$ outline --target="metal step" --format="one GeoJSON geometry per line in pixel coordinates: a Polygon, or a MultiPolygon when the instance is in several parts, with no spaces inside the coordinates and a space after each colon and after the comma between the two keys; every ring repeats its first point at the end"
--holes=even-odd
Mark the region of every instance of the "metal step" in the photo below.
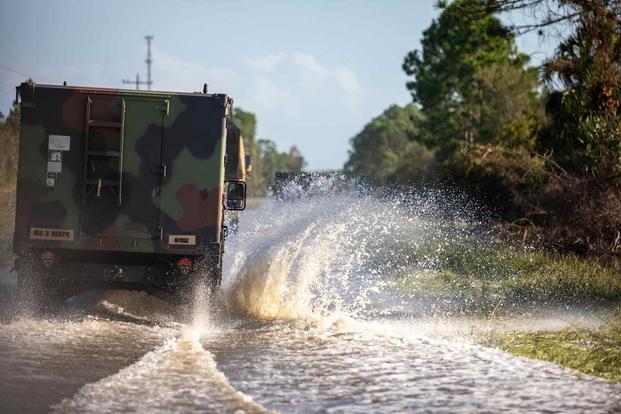
{"type": "Polygon", "coordinates": [[[121,152],[119,151],[105,150],[90,150],[86,153],[90,156],[109,157],[114,158],[118,158],[121,156],[121,152]]]}
{"type": "Polygon", "coordinates": [[[92,119],[88,121],[88,125],[92,127],[112,128],[121,129],[123,123],[119,122],[110,121],[96,120],[92,120],[92,119]]]}

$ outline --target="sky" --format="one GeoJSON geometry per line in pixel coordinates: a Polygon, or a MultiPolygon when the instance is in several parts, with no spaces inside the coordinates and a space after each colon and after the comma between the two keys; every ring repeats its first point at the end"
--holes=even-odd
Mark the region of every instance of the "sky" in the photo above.
{"type": "MultiPolygon", "coordinates": [[[[122,79],[146,78],[146,34],[153,35],[153,89],[189,92],[202,90],[203,83],[208,83],[210,93],[226,93],[234,99],[235,105],[257,115],[257,138],[271,138],[282,152],[296,144],[306,158],[308,170],[340,169],[348,157],[349,139],[392,104],[404,105],[411,101],[401,64],[407,52],[419,48],[422,33],[439,14],[432,0],[293,0],[287,1],[215,0],[135,1],[53,0],[0,0],[0,111],[7,114],[15,97],[15,86],[30,77],[37,83],[113,87],[134,87],[123,84],[122,79]]],[[[545,57],[551,48],[533,36],[518,41],[520,48],[534,57],[535,62],[545,57]]]]}

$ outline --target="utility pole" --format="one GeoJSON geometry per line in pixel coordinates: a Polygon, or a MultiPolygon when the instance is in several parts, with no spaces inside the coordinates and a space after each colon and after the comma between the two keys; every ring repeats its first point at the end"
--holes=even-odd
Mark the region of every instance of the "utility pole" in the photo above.
{"type": "Polygon", "coordinates": [[[153,35],[146,35],[145,39],[147,43],[147,57],[146,61],[147,67],[147,81],[141,81],[139,77],[139,73],[136,74],[136,80],[124,79],[121,81],[125,84],[134,84],[137,90],[139,90],[141,85],[147,85],[147,89],[151,91],[151,86],[153,82],[151,76],[151,66],[153,62],[152,58],[151,49],[151,42],[153,39],[153,35]]]}

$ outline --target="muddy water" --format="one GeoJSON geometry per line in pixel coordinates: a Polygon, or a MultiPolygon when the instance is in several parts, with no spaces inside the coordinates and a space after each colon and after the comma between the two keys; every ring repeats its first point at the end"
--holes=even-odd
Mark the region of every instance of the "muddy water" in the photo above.
{"type": "Polygon", "coordinates": [[[464,317],[446,316],[428,310],[435,305],[433,298],[409,297],[392,289],[388,282],[394,271],[409,263],[384,252],[378,261],[376,253],[400,238],[412,244],[458,230],[439,230],[444,224],[374,201],[340,197],[280,204],[270,202],[242,217],[240,232],[228,240],[223,288],[227,306],[174,309],[157,299],[134,292],[91,292],[69,300],[58,315],[44,319],[13,313],[14,275],[5,271],[0,279],[0,298],[3,308],[0,329],[0,412],[344,412],[593,412],[621,412],[621,387],[547,363],[520,358],[478,345],[472,339],[472,332],[523,326],[562,326],[570,322],[594,323],[596,319],[574,313],[490,322],[464,317]]]}

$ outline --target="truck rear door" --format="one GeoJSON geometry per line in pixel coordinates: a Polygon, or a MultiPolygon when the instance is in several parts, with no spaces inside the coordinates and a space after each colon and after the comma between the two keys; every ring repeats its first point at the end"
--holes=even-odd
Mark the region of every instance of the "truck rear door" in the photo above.
{"type": "Polygon", "coordinates": [[[149,97],[120,97],[92,96],[87,99],[85,146],[85,166],[83,192],[83,214],[81,228],[83,234],[93,237],[113,237],[121,239],[152,239],[161,237],[159,222],[160,184],[166,173],[162,160],[162,132],[163,120],[168,108],[168,102],[165,98],[149,97]]]}

